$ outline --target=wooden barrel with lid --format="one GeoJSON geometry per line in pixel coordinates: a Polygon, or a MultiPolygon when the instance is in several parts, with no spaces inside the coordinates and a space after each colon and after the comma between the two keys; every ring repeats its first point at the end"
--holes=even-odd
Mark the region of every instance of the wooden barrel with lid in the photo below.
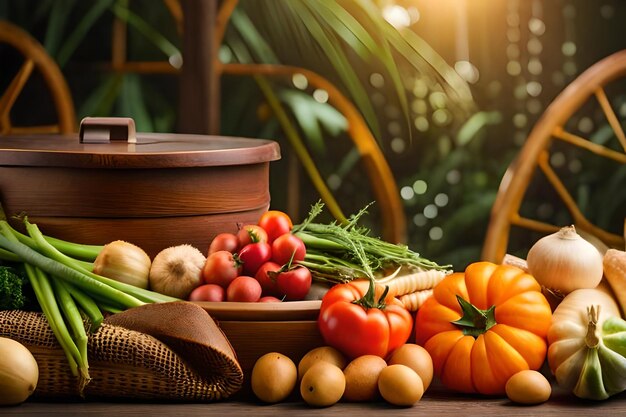
{"type": "Polygon", "coordinates": [[[269,177],[269,162],[280,159],[280,149],[276,142],[260,139],[180,134],[134,133],[134,124],[131,119],[90,119],[82,123],[80,135],[28,135],[0,137],[0,202],[10,222],[18,228],[21,223],[10,216],[24,214],[47,235],[82,243],[103,244],[120,238],[140,246],[152,257],[166,247],[185,243],[192,244],[205,253],[212,238],[219,232],[236,232],[238,223],[255,223],[270,204],[269,177]],[[120,125],[126,130],[120,139],[118,134],[120,125]]]}

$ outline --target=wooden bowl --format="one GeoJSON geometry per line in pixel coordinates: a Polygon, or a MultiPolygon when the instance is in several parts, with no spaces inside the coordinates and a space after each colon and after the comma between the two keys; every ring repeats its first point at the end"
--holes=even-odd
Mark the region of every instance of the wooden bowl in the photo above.
{"type": "Polygon", "coordinates": [[[233,347],[244,372],[244,376],[248,377],[257,359],[265,353],[274,352],[279,352],[289,357],[297,364],[305,353],[316,347],[325,345],[318,329],[317,321],[321,304],[320,300],[300,301],[265,303],[225,302],[194,302],[206,310],[218,324],[225,334],[233,347]]]}

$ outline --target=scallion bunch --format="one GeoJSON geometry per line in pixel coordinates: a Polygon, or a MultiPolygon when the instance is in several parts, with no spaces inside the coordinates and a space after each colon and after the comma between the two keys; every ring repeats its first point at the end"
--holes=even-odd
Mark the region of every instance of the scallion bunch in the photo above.
{"type": "Polygon", "coordinates": [[[44,236],[37,226],[24,218],[27,235],[19,232],[11,227],[7,221],[0,219],[0,260],[23,263],[25,270],[38,302],[67,358],[72,374],[78,377],[81,390],[90,381],[87,353],[87,331],[96,332],[103,319],[103,312],[117,312],[147,303],[174,301],[174,298],[101,276],[93,273],[93,262],[103,247],[96,245],[84,245],[44,236]],[[85,329],[84,316],[90,324],[89,329],[85,329]]]}
{"type": "Polygon", "coordinates": [[[299,225],[294,226],[293,233],[302,239],[305,244],[307,251],[304,261],[299,262],[310,269],[315,279],[334,283],[345,282],[358,278],[375,278],[402,267],[409,269],[415,268],[423,270],[446,270],[451,266],[443,266],[422,257],[405,245],[390,243],[370,235],[370,229],[358,225],[358,221],[367,211],[368,206],[351,216],[346,224],[339,224],[335,222],[328,224],[313,223],[313,220],[321,213],[324,203],[318,202],[312,206],[307,218],[299,225]]]}

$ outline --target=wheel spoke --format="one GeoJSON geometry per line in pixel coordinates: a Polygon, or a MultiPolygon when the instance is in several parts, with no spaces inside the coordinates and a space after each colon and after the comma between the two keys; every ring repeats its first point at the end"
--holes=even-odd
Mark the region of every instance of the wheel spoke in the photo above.
{"type": "Polygon", "coordinates": [[[626,163],[626,154],[612,150],[604,146],[597,144],[579,136],[566,131],[561,127],[556,127],[552,133],[555,137],[571,144],[580,147],[600,156],[611,159],[620,163],[626,163]]]}
{"type": "Polygon", "coordinates": [[[578,207],[571,195],[549,163],[549,153],[544,150],[538,160],[538,165],[563,202],[570,213],[577,227],[595,236],[607,244],[614,247],[620,247],[624,245],[624,238],[618,235],[606,231],[592,224],[583,214],[578,207]]]}
{"type": "Polygon", "coordinates": [[[595,95],[608,121],[625,151],[626,151],[626,136],[618,119],[613,110],[604,90],[605,89],[600,88],[595,91],[595,95]]]}
{"type": "Polygon", "coordinates": [[[4,120],[9,117],[10,111],[30,76],[34,68],[34,62],[31,60],[26,60],[18,72],[9,85],[5,93],[0,100],[0,118],[4,120]]]}

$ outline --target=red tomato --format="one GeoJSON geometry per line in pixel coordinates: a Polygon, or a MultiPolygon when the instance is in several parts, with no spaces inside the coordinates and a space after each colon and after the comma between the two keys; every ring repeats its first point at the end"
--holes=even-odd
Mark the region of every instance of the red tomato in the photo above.
{"type": "Polygon", "coordinates": [[[282,302],[282,300],[272,296],[264,296],[259,299],[259,302],[282,302]]]}
{"type": "Polygon", "coordinates": [[[260,282],[264,295],[277,295],[279,294],[277,282],[276,277],[272,277],[268,272],[276,272],[280,270],[281,266],[275,262],[269,261],[261,265],[255,275],[255,279],[260,282]]]}
{"type": "Polygon", "coordinates": [[[238,258],[234,254],[223,250],[215,252],[208,257],[202,271],[202,276],[205,283],[210,284],[215,284],[225,288],[238,276],[241,274],[242,269],[242,265],[238,258]]]}
{"type": "Polygon", "coordinates": [[[411,333],[413,324],[413,318],[400,302],[391,295],[387,294],[383,300],[379,300],[384,292],[384,287],[372,283],[368,280],[356,280],[345,284],[338,284],[331,288],[323,298],[318,321],[320,331],[326,343],[342,352],[348,357],[353,358],[367,354],[376,355],[384,358],[393,350],[407,342],[411,333]]]}
{"type": "Polygon", "coordinates": [[[254,276],[262,264],[263,264],[271,259],[271,248],[269,244],[265,242],[258,242],[256,243],[251,243],[243,247],[238,254],[239,259],[243,264],[243,274],[254,276]]]}
{"type": "Polygon", "coordinates": [[[312,279],[309,269],[303,266],[295,266],[283,272],[280,272],[277,277],[277,283],[279,292],[285,295],[285,299],[289,301],[303,300],[307,294],[311,287],[312,279]]]}
{"type": "Polygon", "coordinates": [[[221,286],[213,284],[204,284],[194,289],[191,293],[189,297],[189,301],[204,301],[219,302],[224,301],[225,297],[225,290],[221,286]]]}
{"type": "Polygon", "coordinates": [[[272,243],[272,260],[280,265],[288,264],[293,254],[292,264],[304,260],[306,253],[306,247],[302,240],[298,237],[290,233],[286,233],[275,239],[272,243]]]}
{"type": "Polygon", "coordinates": [[[260,218],[258,224],[261,227],[267,232],[268,238],[268,242],[271,243],[278,237],[291,231],[293,224],[291,218],[286,213],[275,210],[271,210],[264,213],[260,218]]]}
{"type": "Polygon", "coordinates": [[[233,280],[226,290],[226,297],[227,301],[242,302],[255,302],[260,299],[262,291],[260,284],[256,279],[248,276],[239,276],[233,280]]]}
{"type": "Polygon", "coordinates": [[[265,230],[259,226],[255,225],[244,225],[238,230],[237,236],[239,243],[239,248],[242,248],[247,245],[251,243],[264,242],[268,242],[268,236],[265,230]]]}
{"type": "Polygon", "coordinates": [[[238,239],[236,235],[231,233],[220,233],[214,237],[209,246],[208,251],[208,256],[217,251],[224,250],[233,253],[237,252],[239,247],[239,243],[238,239]]]}

